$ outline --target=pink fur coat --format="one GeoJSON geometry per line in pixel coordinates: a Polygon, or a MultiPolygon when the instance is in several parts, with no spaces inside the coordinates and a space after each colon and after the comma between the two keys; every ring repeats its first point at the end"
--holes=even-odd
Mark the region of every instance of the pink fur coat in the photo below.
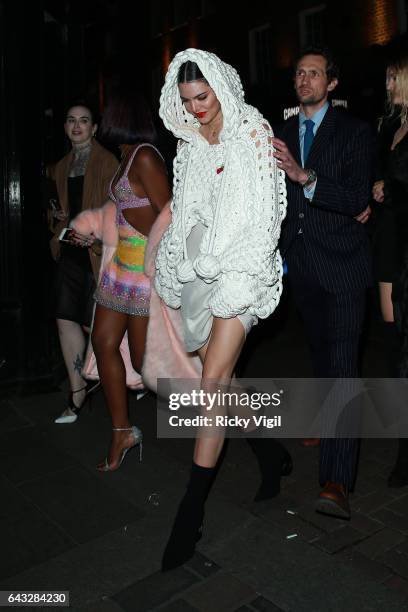
{"type": "MultiPolygon", "coordinates": [[[[150,232],[145,255],[145,274],[152,280],[149,322],[142,376],[132,368],[126,333],[120,346],[120,350],[126,369],[126,385],[132,389],[140,389],[145,386],[157,392],[157,378],[201,378],[201,363],[197,355],[186,353],[183,340],[180,311],[172,309],[165,305],[154,290],[153,281],[155,266],[155,258],[159,242],[171,219],[170,205],[167,204],[156,220],[150,232]]],[[[71,226],[78,232],[84,235],[92,234],[104,244],[99,278],[114,254],[118,240],[118,232],[116,224],[116,205],[109,200],[102,208],[83,211],[72,221],[71,226]]],[[[95,381],[99,378],[95,356],[89,341],[82,376],[95,381]]]]}

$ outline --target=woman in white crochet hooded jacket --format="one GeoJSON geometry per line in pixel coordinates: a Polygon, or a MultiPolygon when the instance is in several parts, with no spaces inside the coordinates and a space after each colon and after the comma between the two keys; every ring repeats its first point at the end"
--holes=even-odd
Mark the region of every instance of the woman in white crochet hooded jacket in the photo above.
{"type": "MultiPolygon", "coordinates": [[[[258,319],[268,317],[277,306],[282,290],[282,263],[277,245],[286,208],[286,192],[284,174],[276,165],[273,155],[271,127],[257,110],[245,103],[241,82],[236,70],[211,53],[195,49],[189,49],[176,55],[169,67],[161,97],[160,114],[166,127],[179,139],[178,150],[174,163],[174,184],[171,222],[159,245],[156,260],[155,289],[168,306],[181,309],[185,347],[188,352],[197,351],[203,365],[201,387],[214,390],[219,383],[229,384],[248,332],[258,319]]],[[[181,501],[162,563],[163,571],[179,566],[192,556],[201,533],[205,502],[216,473],[217,464],[224,441],[224,434],[199,436],[196,441],[192,470],[186,493],[181,501]]],[[[279,493],[280,475],[291,470],[290,454],[273,439],[247,438],[260,466],[263,481],[255,499],[266,499],[279,493]]]]}

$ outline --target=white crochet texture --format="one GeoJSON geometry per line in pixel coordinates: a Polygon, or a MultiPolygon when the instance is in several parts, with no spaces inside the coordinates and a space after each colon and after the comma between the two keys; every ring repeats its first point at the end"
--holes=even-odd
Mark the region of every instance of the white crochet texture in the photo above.
{"type": "Polygon", "coordinates": [[[162,91],[160,103],[160,115],[166,127],[180,140],[174,166],[172,222],[161,239],[156,259],[155,288],[162,299],[171,307],[179,308],[182,285],[197,276],[214,285],[208,306],[214,316],[228,318],[248,312],[261,318],[267,318],[278,305],[282,289],[282,260],[277,246],[282,221],[286,213],[286,190],[284,173],[277,167],[272,145],[272,130],[269,124],[256,109],[246,104],[240,79],[236,70],[211,53],[194,48],[177,54],[170,65],[162,91]],[[185,110],[178,91],[177,77],[180,65],[189,60],[196,62],[222,105],[223,127],[219,137],[220,145],[210,145],[199,133],[199,121],[185,110]],[[200,248],[200,254],[193,263],[188,259],[186,241],[193,226],[200,221],[207,227],[200,248]],[[216,171],[221,158],[224,162],[223,171],[218,175],[216,171]]]}

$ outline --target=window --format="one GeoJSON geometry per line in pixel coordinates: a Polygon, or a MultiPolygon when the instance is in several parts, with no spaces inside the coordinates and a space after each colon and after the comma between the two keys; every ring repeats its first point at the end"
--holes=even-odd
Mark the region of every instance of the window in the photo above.
{"type": "Polygon", "coordinates": [[[323,4],[304,10],[299,13],[300,44],[301,48],[313,45],[318,45],[324,43],[324,29],[325,5],[323,4]]]}
{"type": "Polygon", "coordinates": [[[250,68],[251,84],[265,85],[270,83],[272,74],[272,34],[270,24],[268,23],[249,31],[249,46],[250,68]]]}

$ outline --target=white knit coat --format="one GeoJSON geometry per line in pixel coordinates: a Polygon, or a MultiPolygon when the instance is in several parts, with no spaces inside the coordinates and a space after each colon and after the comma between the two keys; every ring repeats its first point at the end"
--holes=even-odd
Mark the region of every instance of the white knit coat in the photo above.
{"type": "Polygon", "coordinates": [[[281,224],[286,212],[286,191],[284,173],[276,166],[271,139],[273,135],[270,125],[256,109],[246,104],[240,79],[235,69],[223,62],[215,54],[195,49],[188,49],[175,56],[168,70],[160,101],[160,115],[166,127],[180,140],[177,155],[174,161],[174,181],[171,223],[160,242],[156,259],[155,289],[165,303],[174,308],[179,308],[183,283],[193,280],[198,276],[208,283],[212,283],[212,290],[208,306],[214,316],[228,318],[248,312],[261,318],[267,318],[277,306],[282,290],[282,260],[277,247],[281,224]],[[179,94],[177,77],[180,66],[188,60],[196,62],[221,104],[224,125],[218,139],[223,146],[224,164],[222,175],[218,177],[211,162],[214,152],[211,145],[198,133],[200,125],[197,119],[186,111],[179,94]],[[187,253],[186,240],[193,226],[200,220],[207,226],[196,261],[190,261],[187,253]]]}

